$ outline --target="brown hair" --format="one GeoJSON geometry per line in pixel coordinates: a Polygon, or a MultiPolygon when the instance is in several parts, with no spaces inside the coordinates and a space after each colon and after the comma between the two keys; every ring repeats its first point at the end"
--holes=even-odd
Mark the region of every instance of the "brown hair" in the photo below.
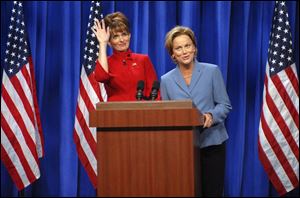
{"type": "Polygon", "coordinates": [[[128,33],[130,33],[130,27],[129,22],[127,18],[123,13],[119,12],[116,12],[106,15],[104,19],[106,26],[109,26],[110,30],[110,32],[114,34],[118,32],[122,32],[124,31],[128,33]]]}
{"type": "Polygon", "coordinates": [[[173,40],[177,37],[182,35],[186,35],[189,36],[193,43],[196,49],[195,55],[196,57],[197,51],[197,44],[196,39],[194,33],[190,28],[182,26],[176,26],[167,33],[165,39],[165,46],[168,51],[170,56],[172,57],[173,53],[173,40]]]}

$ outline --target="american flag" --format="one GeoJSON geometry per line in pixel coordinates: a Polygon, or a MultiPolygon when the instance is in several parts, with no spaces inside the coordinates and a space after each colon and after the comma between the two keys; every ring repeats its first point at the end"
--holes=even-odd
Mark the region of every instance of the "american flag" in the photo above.
{"type": "Polygon", "coordinates": [[[25,28],[23,9],[21,2],[15,1],[13,4],[12,15],[11,15],[8,35],[7,46],[4,57],[1,97],[1,159],[13,180],[19,190],[21,190],[33,182],[40,177],[39,160],[37,159],[44,155],[44,146],[37,100],[34,75],[34,71],[27,34],[25,28]]]}
{"type": "Polygon", "coordinates": [[[259,153],[259,157],[269,178],[279,195],[283,195],[299,186],[299,85],[292,47],[292,37],[289,24],[287,8],[284,1],[276,2],[274,12],[268,52],[268,58],[266,68],[266,74],[264,84],[263,101],[259,129],[259,140],[258,145],[259,153]]]}
{"type": "Polygon", "coordinates": [[[101,14],[100,9],[100,1],[92,1],[90,10],[89,21],[87,29],[87,35],[85,43],[83,64],[82,65],[81,74],[77,104],[74,131],[74,139],[76,146],[79,158],[89,177],[94,187],[96,188],[97,180],[97,170],[96,147],[96,128],[89,127],[89,111],[95,109],[95,105],[100,101],[107,100],[106,92],[102,83],[98,83],[95,79],[94,74],[95,66],[99,51],[99,46],[96,37],[92,31],[90,26],[94,24],[94,19],[96,18],[100,19],[101,14]]]}

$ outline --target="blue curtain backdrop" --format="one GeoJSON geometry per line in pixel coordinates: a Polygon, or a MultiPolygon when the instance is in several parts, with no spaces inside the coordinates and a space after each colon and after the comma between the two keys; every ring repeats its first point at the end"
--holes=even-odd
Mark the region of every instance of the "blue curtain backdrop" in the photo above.
{"type": "MultiPolygon", "coordinates": [[[[196,34],[198,46],[198,60],[219,65],[226,83],[227,89],[233,108],[227,119],[226,124],[230,138],[227,142],[227,150],[225,188],[225,196],[276,196],[259,161],[257,149],[258,129],[267,54],[268,42],[274,6],[274,2],[198,2],[186,1],[179,2],[169,1],[153,2],[121,1],[102,2],[103,15],[116,11],[120,11],[127,15],[131,23],[132,38],[131,43],[131,48],[134,52],[148,54],[154,64],[159,77],[175,67],[164,47],[164,39],[166,32],[176,25],[190,26],[196,34]]],[[[41,178],[24,190],[26,196],[92,196],[97,195],[78,159],[73,139],[73,129],[75,110],[77,99],[81,62],[90,6],[90,2],[49,1],[26,1],[24,5],[25,20],[27,27],[35,70],[38,99],[45,142],[45,156],[41,161],[41,178]]],[[[287,2],[293,39],[293,44],[299,73],[299,4],[295,1],[287,2]]],[[[2,68],[12,2],[1,2],[1,66],[2,68]]],[[[17,190],[1,162],[1,196],[17,196],[17,190]]]]}

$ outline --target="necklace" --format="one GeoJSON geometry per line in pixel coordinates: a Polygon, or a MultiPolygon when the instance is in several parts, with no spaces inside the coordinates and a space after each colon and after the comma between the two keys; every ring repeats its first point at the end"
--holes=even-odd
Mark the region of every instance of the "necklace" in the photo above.
{"type": "Polygon", "coordinates": [[[184,79],[192,77],[192,74],[187,74],[183,76],[184,79]]]}

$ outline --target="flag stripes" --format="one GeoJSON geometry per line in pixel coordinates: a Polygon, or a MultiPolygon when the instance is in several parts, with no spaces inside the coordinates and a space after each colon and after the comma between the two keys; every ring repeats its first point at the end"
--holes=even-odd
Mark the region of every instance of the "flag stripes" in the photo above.
{"type": "Polygon", "coordinates": [[[287,8],[284,1],[275,1],[274,13],[268,51],[268,60],[266,66],[266,72],[264,84],[263,102],[262,106],[259,129],[259,139],[258,143],[259,157],[268,176],[277,191],[281,196],[299,186],[299,81],[297,75],[295,61],[293,60],[292,39],[288,18],[287,8]]]}
{"type": "Polygon", "coordinates": [[[102,101],[106,101],[107,96],[103,84],[96,81],[94,76],[94,72],[98,55],[99,47],[98,42],[96,38],[91,29],[91,27],[94,23],[94,19],[96,18],[100,19],[101,12],[100,9],[100,1],[92,1],[91,3],[89,19],[87,30],[87,36],[85,42],[83,61],[79,86],[79,92],[77,101],[76,114],[74,128],[74,135],[73,135],[77,150],[79,158],[89,177],[95,189],[97,185],[97,170],[96,147],[96,128],[89,128],[89,111],[96,109],[96,103],[102,101]]]}
{"type": "Polygon", "coordinates": [[[89,128],[89,110],[94,110],[96,102],[102,101],[102,97],[100,95],[100,88],[98,82],[94,83],[90,81],[95,81],[93,73],[88,77],[86,74],[84,67],[82,67],[80,85],[79,89],[80,93],[78,97],[78,104],[76,109],[76,113],[74,135],[74,141],[77,146],[77,150],[79,158],[83,165],[94,187],[96,188],[97,180],[96,181],[97,173],[96,146],[96,128],[89,128]]]}
{"type": "Polygon", "coordinates": [[[27,40],[27,35],[25,27],[23,11],[23,7],[22,2],[14,1],[11,16],[4,60],[1,90],[1,159],[12,179],[20,191],[40,177],[39,160],[38,158],[44,156],[44,145],[41,125],[36,95],[34,75],[34,71],[29,46],[27,40]]]}

